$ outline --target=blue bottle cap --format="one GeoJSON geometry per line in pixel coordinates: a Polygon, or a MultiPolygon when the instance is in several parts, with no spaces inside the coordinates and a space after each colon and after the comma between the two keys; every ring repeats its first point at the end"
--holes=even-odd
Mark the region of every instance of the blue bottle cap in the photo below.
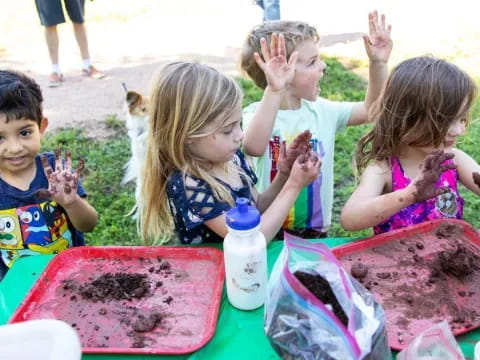
{"type": "Polygon", "coordinates": [[[229,210],[226,215],[226,222],[229,227],[235,230],[248,230],[256,227],[260,222],[260,214],[258,210],[254,207],[248,205],[249,202],[247,198],[236,198],[236,204],[237,206],[229,210]]]}

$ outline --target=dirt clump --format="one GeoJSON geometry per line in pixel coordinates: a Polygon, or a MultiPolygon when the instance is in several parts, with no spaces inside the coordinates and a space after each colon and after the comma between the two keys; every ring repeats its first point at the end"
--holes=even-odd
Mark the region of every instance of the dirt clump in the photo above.
{"type": "Polygon", "coordinates": [[[83,284],[78,290],[83,299],[94,301],[103,301],[111,299],[118,300],[130,300],[134,298],[140,299],[149,293],[150,285],[147,276],[144,274],[118,273],[106,273],[89,283],[83,284]]]}
{"type": "Polygon", "coordinates": [[[438,253],[439,259],[439,263],[442,269],[445,273],[450,274],[458,278],[461,278],[467,275],[472,273],[477,267],[477,263],[480,258],[473,253],[460,243],[455,250],[445,250],[438,253]]]}
{"type": "Polygon", "coordinates": [[[350,271],[352,276],[357,279],[362,279],[366,277],[368,273],[368,266],[365,265],[365,264],[358,262],[353,264],[350,271]]]}
{"type": "Polygon", "coordinates": [[[331,306],[331,310],[342,323],[344,326],[348,326],[348,319],[331,288],[329,283],[324,278],[317,274],[311,274],[306,272],[300,271],[296,271],[294,275],[309,291],[323,303],[331,306]]]}

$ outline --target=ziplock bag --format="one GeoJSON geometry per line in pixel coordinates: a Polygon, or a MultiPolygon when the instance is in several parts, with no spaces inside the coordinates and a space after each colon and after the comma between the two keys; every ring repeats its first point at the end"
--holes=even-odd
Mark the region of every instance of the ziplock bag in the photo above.
{"type": "Polygon", "coordinates": [[[357,360],[361,359],[382,360],[391,359],[391,353],[387,342],[384,311],[374,299],[373,295],[347,273],[326,245],[319,243],[314,243],[286,234],[283,249],[273,268],[267,287],[264,330],[271,344],[277,353],[285,359],[296,359],[357,360]],[[347,318],[347,327],[342,323],[332,310],[332,304],[325,304],[314,295],[293,275],[298,271],[315,276],[320,276],[327,281],[340,306],[347,318]]]}
{"type": "Polygon", "coordinates": [[[452,333],[447,321],[445,320],[432,326],[423,331],[410,342],[406,348],[397,355],[397,360],[463,360],[465,359],[452,333]]]}

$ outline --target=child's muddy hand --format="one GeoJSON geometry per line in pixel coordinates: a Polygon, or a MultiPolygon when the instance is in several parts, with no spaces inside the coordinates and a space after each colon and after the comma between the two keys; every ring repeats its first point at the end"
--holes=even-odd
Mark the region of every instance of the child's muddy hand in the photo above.
{"type": "Polygon", "coordinates": [[[278,166],[279,172],[287,176],[289,175],[293,165],[296,159],[301,155],[306,153],[310,149],[311,145],[310,146],[311,133],[309,130],[305,130],[305,131],[299,134],[288,147],[288,150],[283,142],[280,149],[280,154],[278,162],[278,166]]]}
{"type": "Polygon", "coordinates": [[[80,159],[76,171],[72,171],[72,163],[70,151],[66,150],[64,161],[61,160],[61,149],[55,149],[55,169],[52,168],[46,156],[41,156],[41,161],[45,175],[47,178],[49,185],[48,189],[41,189],[36,193],[36,197],[50,199],[55,201],[62,206],[67,206],[78,200],[77,190],[78,186],[78,181],[84,169],[84,161],[80,159]]]}
{"type": "Polygon", "coordinates": [[[446,153],[442,150],[435,150],[426,157],[420,168],[419,174],[417,178],[413,183],[416,189],[413,195],[415,202],[421,202],[446,192],[450,189],[443,187],[438,188],[435,186],[442,173],[448,170],[457,168],[455,164],[443,164],[444,162],[453,158],[454,154],[450,153],[446,153]]]}
{"type": "Polygon", "coordinates": [[[474,183],[480,188],[480,173],[476,172],[473,172],[472,175],[474,183]]]}
{"type": "Polygon", "coordinates": [[[289,179],[300,188],[302,188],[308,185],[314,181],[318,176],[320,172],[322,161],[317,155],[312,153],[313,154],[303,154],[298,157],[293,166],[289,179]]]}

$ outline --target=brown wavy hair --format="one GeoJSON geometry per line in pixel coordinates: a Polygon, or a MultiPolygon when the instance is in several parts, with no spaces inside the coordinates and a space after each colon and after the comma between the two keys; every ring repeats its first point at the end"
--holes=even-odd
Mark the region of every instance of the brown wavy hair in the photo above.
{"type": "Polygon", "coordinates": [[[255,83],[260,89],[265,89],[267,85],[266,77],[263,71],[256,62],[253,54],[257,52],[261,55],[260,39],[265,38],[268,44],[270,44],[272,33],[284,34],[285,42],[287,60],[300,43],[309,40],[318,42],[320,38],[316,29],[308,24],[300,21],[269,21],[253,28],[249,33],[243,45],[241,57],[241,67],[255,83]]]}
{"type": "Polygon", "coordinates": [[[422,56],[406,60],[397,65],[391,73],[380,96],[372,106],[369,115],[374,123],[373,129],[359,140],[356,148],[355,159],[356,169],[360,175],[371,160],[382,161],[388,159],[392,156],[400,156],[402,150],[407,146],[430,146],[439,147],[444,140],[450,126],[455,120],[462,119],[468,124],[470,110],[476,95],[476,85],[470,76],[455,65],[446,61],[428,56],[422,56]]]}

